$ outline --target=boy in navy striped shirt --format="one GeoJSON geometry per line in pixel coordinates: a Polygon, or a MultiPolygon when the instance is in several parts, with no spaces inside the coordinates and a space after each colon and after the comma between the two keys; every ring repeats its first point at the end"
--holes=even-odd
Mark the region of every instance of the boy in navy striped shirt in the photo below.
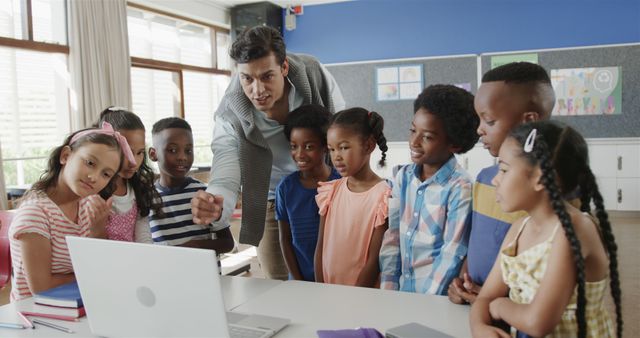
{"type": "Polygon", "coordinates": [[[218,255],[233,250],[234,242],[228,225],[215,227],[211,224],[203,225],[195,224],[192,219],[191,206],[191,200],[197,191],[206,189],[206,185],[186,175],[194,162],[192,130],[188,122],[180,118],[170,117],[158,121],[153,125],[152,134],[152,146],[149,150],[149,156],[152,161],[157,162],[161,177],[156,181],[155,186],[162,199],[162,216],[152,211],[149,216],[152,238],[155,244],[202,248],[215,250],[218,255]]]}

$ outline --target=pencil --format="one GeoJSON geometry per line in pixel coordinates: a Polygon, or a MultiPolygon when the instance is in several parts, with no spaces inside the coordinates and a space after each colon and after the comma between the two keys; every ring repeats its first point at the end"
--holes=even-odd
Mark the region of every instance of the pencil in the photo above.
{"type": "Polygon", "coordinates": [[[26,329],[26,326],[20,324],[8,323],[0,323],[0,328],[4,328],[19,329],[26,329]]]}
{"type": "Polygon", "coordinates": [[[21,318],[27,325],[26,326],[32,329],[35,329],[35,326],[33,324],[22,312],[18,311],[17,313],[21,318]]]}
{"type": "Polygon", "coordinates": [[[74,333],[73,331],[68,328],[55,324],[37,319],[33,319],[33,323],[39,324],[45,326],[64,332],[69,333],[74,333]]]}

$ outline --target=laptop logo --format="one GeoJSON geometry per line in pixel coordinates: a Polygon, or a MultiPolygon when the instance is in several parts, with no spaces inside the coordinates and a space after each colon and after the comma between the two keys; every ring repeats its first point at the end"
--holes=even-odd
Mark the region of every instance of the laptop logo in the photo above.
{"type": "Polygon", "coordinates": [[[141,286],[137,288],[136,293],[137,298],[139,302],[143,305],[147,307],[151,307],[155,305],[156,301],[156,297],[153,291],[149,288],[145,286],[141,286]]]}

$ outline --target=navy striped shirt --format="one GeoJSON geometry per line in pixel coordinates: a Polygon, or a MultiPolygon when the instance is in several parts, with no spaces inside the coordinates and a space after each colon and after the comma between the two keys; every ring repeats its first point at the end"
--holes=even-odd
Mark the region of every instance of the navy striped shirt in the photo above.
{"type": "Polygon", "coordinates": [[[206,185],[190,177],[186,177],[183,185],[176,188],[169,188],[161,186],[157,181],[155,186],[162,199],[162,210],[164,213],[164,217],[159,217],[152,209],[149,216],[150,230],[154,244],[175,245],[180,245],[192,240],[212,239],[212,233],[228,227],[228,225],[217,225],[215,228],[213,224],[203,225],[194,224],[192,217],[191,206],[191,200],[198,190],[206,190],[206,185]]]}

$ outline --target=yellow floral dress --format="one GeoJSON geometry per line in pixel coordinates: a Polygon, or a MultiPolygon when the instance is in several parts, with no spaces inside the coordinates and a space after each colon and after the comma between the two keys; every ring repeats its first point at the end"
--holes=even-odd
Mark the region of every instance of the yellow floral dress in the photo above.
{"type": "MultiPolygon", "coordinates": [[[[520,304],[527,304],[531,303],[545,274],[553,239],[560,225],[556,225],[550,237],[546,240],[522,252],[517,253],[517,241],[529,219],[525,219],[516,236],[515,240],[502,250],[500,254],[503,281],[510,287],[509,298],[514,302],[520,304]]],[[[607,288],[608,277],[596,282],[586,282],[585,286],[587,303],[586,305],[587,337],[614,337],[614,326],[604,307],[604,295],[607,288]]],[[[576,288],[569,303],[562,316],[561,320],[552,333],[545,337],[577,337],[577,331],[576,305],[577,293],[576,288]]],[[[515,337],[517,331],[513,327],[511,334],[515,337]]]]}

